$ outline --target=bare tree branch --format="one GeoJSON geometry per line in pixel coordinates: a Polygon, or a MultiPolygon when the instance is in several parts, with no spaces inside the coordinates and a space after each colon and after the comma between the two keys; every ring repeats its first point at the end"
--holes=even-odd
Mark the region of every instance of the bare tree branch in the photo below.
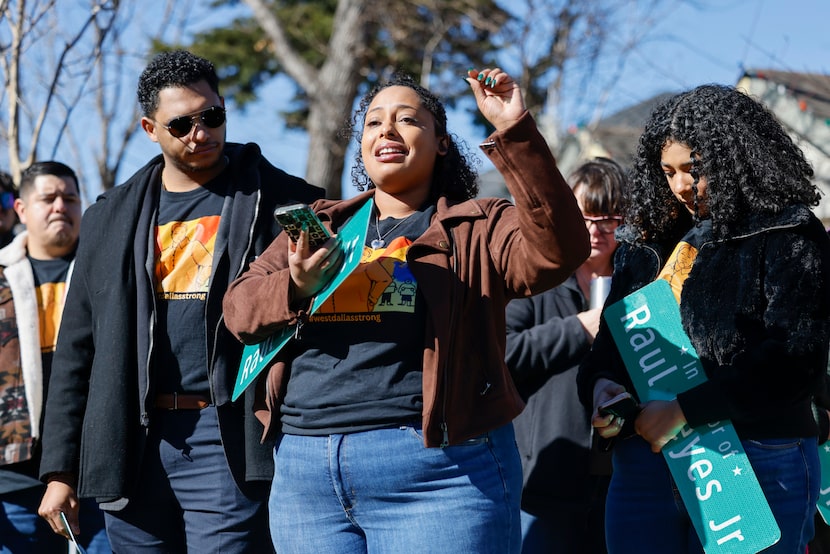
{"type": "Polygon", "coordinates": [[[273,43],[274,55],[287,73],[305,92],[309,100],[308,132],[310,140],[309,155],[307,161],[306,179],[327,189],[329,197],[340,198],[340,179],[344,165],[346,147],[339,139],[338,131],[348,119],[361,77],[358,68],[359,59],[358,51],[365,46],[364,22],[362,16],[367,0],[339,0],[334,17],[334,26],[329,40],[325,62],[317,69],[306,63],[295,49],[289,43],[281,22],[262,0],[245,0],[246,4],[250,7],[269,40],[273,43]]]}
{"type": "Polygon", "coordinates": [[[9,118],[7,128],[7,142],[9,150],[9,170],[15,183],[18,183],[22,171],[19,157],[20,141],[19,129],[20,117],[20,107],[18,101],[20,94],[20,59],[24,34],[25,0],[19,0],[16,13],[12,13],[11,9],[4,11],[5,17],[8,21],[12,37],[10,47],[9,59],[4,64],[7,71],[6,95],[9,100],[9,118]]]}
{"type": "Polygon", "coordinates": [[[300,55],[293,49],[281,24],[269,7],[263,0],[244,0],[245,4],[253,11],[254,15],[271,42],[276,57],[284,67],[286,72],[297,82],[300,87],[310,93],[316,90],[317,84],[317,70],[312,66],[304,61],[300,55]]]}
{"type": "Polygon", "coordinates": [[[34,126],[32,133],[27,160],[30,164],[35,158],[42,127],[50,106],[55,96],[57,87],[62,74],[65,69],[66,58],[73,49],[79,42],[95,19],[102,8],[102,4],[94,4],[88,17],[84,22],[79,29],[77,33],[66,42],[61,52],[56,65],[51,83],[48,88],[45,101],[34,126]]]}
{"type": "MultiPolygon", "coordinates": [[[[137,124],[141,116],[140,108],[133,95],[133,90],[124,91],[122,76],[129,70],[126,66],[127,50],[122,43],[123,34],[130,29],[134,14],[123,12],[119,23],[114,22],[109,28],[95,28],[99,38],[98,43],[103,46],[107,37],[106,49],[110,55],[101,55],[95,66],[95,109],[98,115],[101,140],[98,151],[95,155],[95,161],[101,186],[105,190],[115,186],[118,173],[130,142],[141,131],[137,124]],[[130,113],[126,118],[123,114],[125,109],[130,113]]],[[[160,19],[153,24],[153,33],[145,40],[150,43],[163,37],[173,28],[178,34],[184,27],[183,22],[178,18],[176,8],[184,14],[192,13],[193,0],[186,2],[167,0],[160,19]]],[[[141,4],[133,3],[134,8],[141,9],[141,4]]]]}
{"type": "MultiPolygon", "coordinates": [[[[93,17],[87,21],[87,25],[93,25],[95,29],[95,41],[89,58],[83,67],[80,76],[81,83],[72,98],[68,100],[60,99],[64,106],[66,111],[53,143],[53,150],[50,157],[55,159],[63,134],[69,126],[72,113],[79,104],[80,99],[85,95],[87,87],[90,82],[90,77],[102,62],[103,49],[107,36],[115,21],[115,13],[111,13],[105,24],[101,25],[99,17],[93,17]]],[[[61,62],[59,67],[64,66],[61,62]]],[[[45,105],[44,109],[49,108],[45,105]]],[[[96,12],[101,10],[93,10],[96,12]]]]}

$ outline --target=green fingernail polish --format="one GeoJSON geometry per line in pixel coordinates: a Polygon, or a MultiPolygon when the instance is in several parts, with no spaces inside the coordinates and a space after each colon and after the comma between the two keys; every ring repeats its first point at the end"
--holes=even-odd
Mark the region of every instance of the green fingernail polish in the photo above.
{"type": "Polygon", "coordinates": [[[487,77],[484,82],[484,85],[487,86],[490,84],[491,80],[491,78],[489,77],[487,77]]]}
{"type": "Polygon", "coordinates": [[[485,75],[484,77],[483,71],[481,74],[480,72],[477,78],[479,82],[480,81],[484,80],[485,75]]]}

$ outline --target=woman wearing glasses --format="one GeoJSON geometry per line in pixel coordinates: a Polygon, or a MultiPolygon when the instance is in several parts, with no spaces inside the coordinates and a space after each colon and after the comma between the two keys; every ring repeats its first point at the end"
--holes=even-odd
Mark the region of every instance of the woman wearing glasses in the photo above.
{"type": "Polygon", "coordinates": [[[624,175],[619,165],[608,158],[597,158],[580,165],[569,178],[590,236],[591,255],[563,285],[535,296],[511,301],[506,308],[507,339],[506,362],[527,405],[514,422],[516,438],[523,464],[522,521],[522,554],[589,552],[593,554],[604,552],[604,502],[608,469],[591,471],[591,460],[599,461],[599,452],[591,453],[590,413],[579,402],[576,390],[576,375],[579,364],[590,348],[599,325],[601,307],[589,307],[590,285],[593,278],[611,276],[612,259],[617,246],[614,234],[622,219],[624,175]]]}

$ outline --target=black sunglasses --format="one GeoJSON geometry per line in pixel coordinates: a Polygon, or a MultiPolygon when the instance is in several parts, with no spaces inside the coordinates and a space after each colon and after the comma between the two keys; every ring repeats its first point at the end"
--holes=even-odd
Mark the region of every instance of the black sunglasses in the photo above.
{"type": "Polygon", "coordinates": [[[180,138],[189,134],[194,126],[199,122],[206,127],[213,129],[220,127],[225,121],[225,109],[220,106],[213,106],[203,111],[174,118],[165,125],[163,125],[173,137],[180,138]]]}

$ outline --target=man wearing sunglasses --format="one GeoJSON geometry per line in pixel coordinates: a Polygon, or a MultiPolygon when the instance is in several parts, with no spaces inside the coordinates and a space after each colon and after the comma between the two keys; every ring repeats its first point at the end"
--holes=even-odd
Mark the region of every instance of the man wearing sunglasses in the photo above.
{"type": "Polygon", "coordinates": [[[253,392],[234,404],[231,399],[242,347],[224,328],[220,304],[226,287],[271,241],[279,230],[272,216],[275,206],[290,202],[310,202],[322,196],[323,191],[270,165],[256,145],[225,143],[225,108],[213,64],[185,51],[161,53],[152,60],[139,79],[138,96],[144,115],[140,124],[150,140],[159,144],[161,153],[122,185],[103,194],[84,216],[75,270],[66,305],[73,317],[61,329],[46,408],[41,478],[49,483],[39,511],[57,533],[66,535],[59,517],[64,512],[74,533],[78,532],[76,495],[95,498],[105,512],[107,531],[115,551],[202,552],[270,552],[266,501],[273,469],[270,445],[259,444],[262,428],[252,412],[253,392]]]}

